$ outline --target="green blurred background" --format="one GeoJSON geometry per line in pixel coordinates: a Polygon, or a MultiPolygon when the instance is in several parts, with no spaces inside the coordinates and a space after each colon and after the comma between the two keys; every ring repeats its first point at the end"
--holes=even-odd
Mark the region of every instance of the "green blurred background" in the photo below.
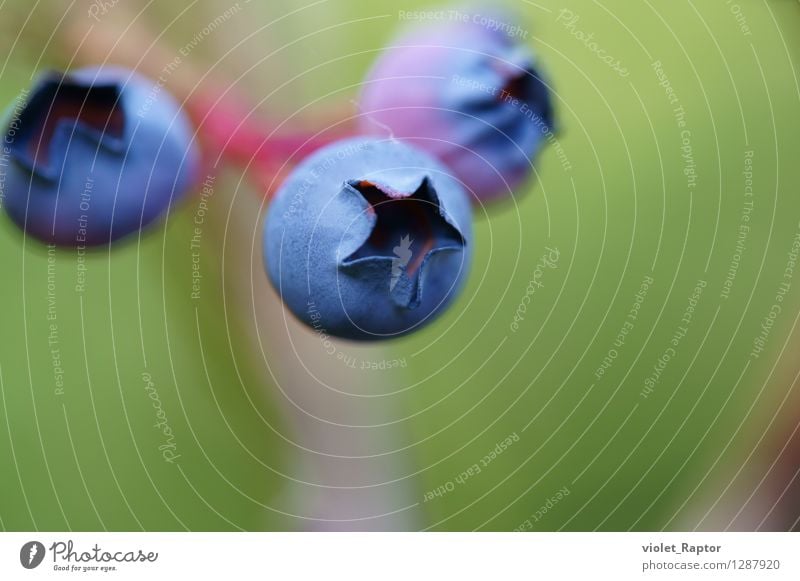
{"type": "MultiPolygon", "coordinates": [[[[464,295],[437,323],[410,337],[369,348],[337,343],[338,352],[363,360],[405,359],[405,368],[355,371],[328,357],[314,334],[285,323],[260,266],[257,223],[261,201],[235,167],[220,172],[203,231],[201,299],[191,300],[191,238],[198,201],[189,201],[140,239],[86,256],[86,289],[75,291],[79,261],[74,250],[48,249],[23,238],[7,218],[0,219],[0,528],[7,530],[296,530],[320,528],[405,528],[443,530],[647,530],[696,528],[790,528],[800,513],[796,498],[768,513],[799,466],[798,455],[780,454],[800,416],[793,390],[799,340],[792,337],[800,303],[800,273],[784,280],[789,251],[800,228],[800,86],[800,5],[797,1],[565,1],[510,2],[555,87],[560,133],[539,159],[537,183],[513,201],[476,211],[475,263],[464,295]],[[351,503],[383,486],[386,498],[358,513],[360,521],[317,521],[329,501],[325,470],[314,472],[315,486],[302,485],[298,466],[320,456],[285,396],[299,385],[316,385],[312,370],[340,391],[356,394],[338,404],[348,410],[348,440],[362,443],[339,454],[381,458],[379,470],[361,478],[356,457],[344,482],[351,503]],[[743,222],[746,152],[752,152],[753,207],[739,265],[728,298],[721,296],[743,222]],[[682,320],[698,280],[706,281],[690,323],[648,398],[641,395],[682,320]],[[177,461],[165,462],[143,373],[150,376],[175,437],[177,461]],[[696,174],[691,188],[679,124],[653,62],[659,61],[683,108],[696,174]],[[559,249],[557,266],[547,270],[516,331],[510,326],[546,247],[559,249]],[[783,281],[792,282],[759,358],[750,355],[783,281]],[[614,344],[646,276],[653,280],[624,344],[614,344]],[[592,42],[622,63],[630,75],[615,73],[588,45],[592,42]],[[376,516],[395,511],[409,516],[403,523],[376,516]],[[63,371],[63,391],[56,388],[54,357],[63,371]],[[602,375],[597,372],[612,348],[617,355],[602,375]],[[57,324],[58,355],[47,337],[57,324]],[[510,435],[512,443],[492,458],[491,452],[510,435]]],[[[215,67],[276,117],[311,115],[329,101],[353,115],[360,82],[374,57],[404,22],[398,12],[433,6],[422,2],[379,3],[334,0],[312,3],[244,3],[187,58],[195,68],[215,67]]],[[[58,43],[65,21],[86,18],[88,3],[11,2],[0,7],[1,97],[9,103],[39,69],[68,66],[71,52],[58,43]]],[[[218,1],[131,7],[173,53],[234,3],[218,1]]],[[[332,411],[321,423],[344,421],[332,411]]]]}

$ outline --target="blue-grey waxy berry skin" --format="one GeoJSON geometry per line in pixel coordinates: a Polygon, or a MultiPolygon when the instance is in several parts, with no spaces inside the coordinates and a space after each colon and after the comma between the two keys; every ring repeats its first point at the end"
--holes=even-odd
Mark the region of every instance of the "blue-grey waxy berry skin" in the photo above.
{"type": "Polygon", "coordinates": [[[281,186],[269,208],[264,229],[264,256],[269,279],[290,310],[302,321],[321,333],[357,340],[375,340],[395,337],[414,331],[429,322],[453,300],[465,280],[472,252],[471,204],[463,188],[444,167],[427,154],[399,141],[353,138],[330,144],[304,160],[281,186]]]}
{"type": "Polygon", "coordinates": [[[8,111],[3,122],[8,159],[3,187],[5,209],[10,218],[28,234],[47,243],[70,246],[106,244],[137,231],[164,214],[169,207],[179,201],[198,178],[200,155],[188,117],[164,88],[152,81],[121,67],[92,67],[65,73],[44,73],[21,102],[8,111]]]}
{"type": "Polygon", "coordinates": [[[392,135],[427,151],[451,168],[472,194],[482,201],[508,196],[532,174],[535,157],[545,144],[553,129],[554,117],[550,90],[533,51],[518,38],[468,20],[433,22],[415,26],[403,32],[377,59],[363,85],[359,104],[361,131],[371,135],[392,135]]]}

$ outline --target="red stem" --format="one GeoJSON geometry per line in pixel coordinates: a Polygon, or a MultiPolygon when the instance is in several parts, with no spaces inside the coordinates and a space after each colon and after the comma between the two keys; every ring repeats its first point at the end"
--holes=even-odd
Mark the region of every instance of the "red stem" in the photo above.
{"type": "Polygon", "coordinates": [[[252,109],[232,98],[224,97],[218,99],[199,94],[188,101],[187,108],[190,116],[198,127],[206,157],[206,166],[214,165],[221,158],[239,166],[247,168],[251,178],[259,188],[263,188],[265,196],[271,196],[282,181],[283,174],[309,154],[323,146],[342,137],[341,133],[324,135],[317,133],[279,133],[275,125],[250,113],[252,109]]]}

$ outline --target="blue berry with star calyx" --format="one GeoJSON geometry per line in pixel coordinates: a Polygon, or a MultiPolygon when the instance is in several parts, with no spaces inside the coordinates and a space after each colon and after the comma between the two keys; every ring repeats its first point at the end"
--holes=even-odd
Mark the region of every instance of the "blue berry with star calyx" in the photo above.
{"type": "Polygon", "coordinates": [[[466,193],[448,169],[424,152],[395,140],[353,138],[331,143],[302,162],[279,189],[267,213],[264,237],[264,253],[269,279],[287,306],[299,319],[320,332],[349,339],[370,340],[393,338],[413,331],[432,321],[454,299],[464,283],[472,255],[471,205],[466,193]]]}
{"type": "Polygon", "coordinates": [[[160,85],[129,70],[118,67],[91,67],[65,73],[51,72],[41,75],[22,101],[7,114],[4,125],[8,162],[3,189],[6,214],[26,233],[46,243],[70,246],[106,244],[135,232],[164,215],[168,208],[182,198],[198,178],[200,155],[189,120],[178,104],[160,85]]]}
{"type": "Polygon", "coordinates": [[[539,61],[529,47],[509,31],[518,29],[513,15],[502,14],[490,19],[463,11],[464,18],[418,24],[407,29],[387,47],[374,64],[363,84],[359,105],[362,115],[359,121],[360,131],[372,135],[392,135],[430,153],[447,165],[477,199],[487,201],[509,196],[532,175],[536,157],[553,133],[554,117],[550,88],[539,61]]]}

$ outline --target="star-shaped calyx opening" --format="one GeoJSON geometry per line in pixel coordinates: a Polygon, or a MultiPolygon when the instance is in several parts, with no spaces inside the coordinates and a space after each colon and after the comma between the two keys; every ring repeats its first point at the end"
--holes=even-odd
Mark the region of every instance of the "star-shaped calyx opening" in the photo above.
{"type": "Polygon", "coordinates": [[[421,301],[423,274],[431,257],[440,252],[462,251],[466,241],[443,207],[430,179],[425,176],[414,192],[399,192],[386,185],[367,180],[350,180],[345,187],[352,192],[363,197],[367,204],[366,213],[372,226],[369,235],[360,247],[341,261],[341,267],[355,271],[357,275],[384,277],[386,290],[398,306],[412,309],[417,307],[421,301]]]}
{"type": "Polygon", "coordinates": [[[514,98],[520,103],[525,103],[537,116],[548,129],[554,129],[554,115],[548,87],[528,58],[523,58],[516,64],[509,62],[504,62],[496,65],[503,80],[501,90],[496,93],[496,98],[502,102],[512,106],[514,98]]]}
{"type": "Polygon", "coordinates": [[[44,178],[55,179],[60,172],[63,161],[58,154],[76,134],[83,134],[104,146],[119,151],[124,151],[123,137],[125,128],[125,118],[120,101],[120,90],[117,84],[105,82],[88,83],[68,74],[49,73],[40,80],[32,95],[14,123],[6,129],[6,140],[11,143],[10,150],[12,157],[29,170],[44,178]]]}

